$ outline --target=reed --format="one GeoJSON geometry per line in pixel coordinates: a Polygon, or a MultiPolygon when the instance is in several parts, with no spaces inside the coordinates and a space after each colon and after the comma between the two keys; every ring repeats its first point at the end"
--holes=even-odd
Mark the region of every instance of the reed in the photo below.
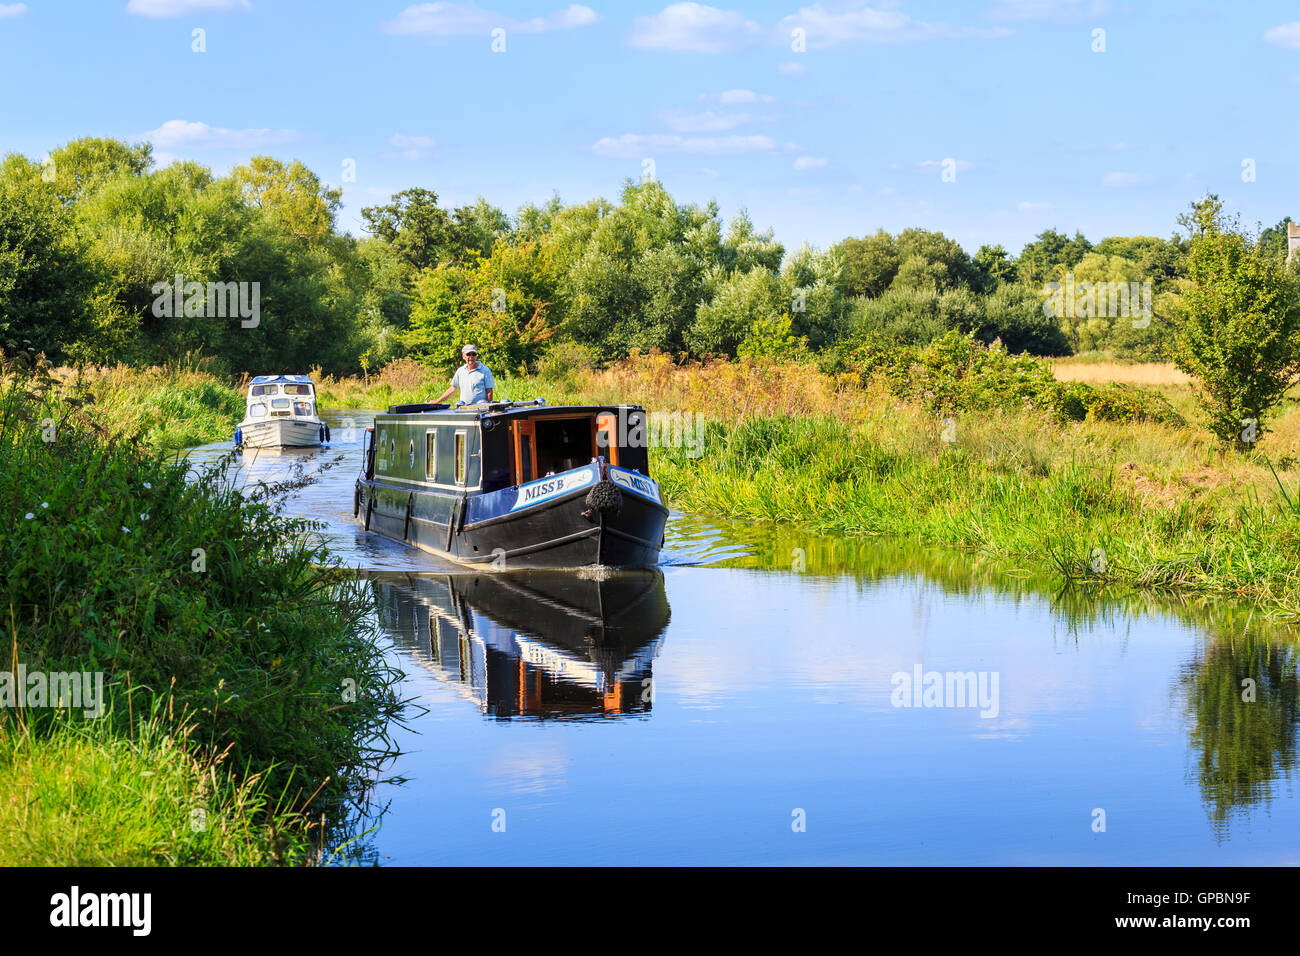
{"type": "Polygon", "coordinates": [[[1061,426],[1044,416],[1025,413],[958,420],[947,441],[938,422],[912,408],[853,423],[830,417],[782,417],[711,423],[702,456],[692,459],[681,449],[657,449],[652,467],[671,503],[684,511],[795,527],[811,538],[818,535],[881,536],[954,548],[1077,581],[1093,580],[1172,592],[1201,592],[1257,602],[1284,619],[1300,612],[1300,575],[1294,558],[1300,539],[1300,518],[1265,462],[1220,463],[1223,472],[1191,485],[1182,467],[1200,462],[1203,449],[1188,446],[1182,429],[1170,428],[1164,437],[1145,439],[1146,463],[1116,463],[1115,448],[1136,451],[1140,445],[1118,431],[1129,426],[1061,426]]]}

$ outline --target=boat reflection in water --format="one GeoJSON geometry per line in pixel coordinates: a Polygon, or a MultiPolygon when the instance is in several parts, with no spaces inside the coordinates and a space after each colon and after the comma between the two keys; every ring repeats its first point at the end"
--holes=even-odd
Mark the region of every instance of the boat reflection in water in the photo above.
{"type": "Polygon", "coordinates": [[[379,574],[372,577],[381,625],[404,651],[442,680],[455,683],[487,714],[495,717],[572,718],[646,715],[652,708],[651,669],[670,615],[662,573],[656,568],[595,573],[545,570],[429,575],[379,574]]]}

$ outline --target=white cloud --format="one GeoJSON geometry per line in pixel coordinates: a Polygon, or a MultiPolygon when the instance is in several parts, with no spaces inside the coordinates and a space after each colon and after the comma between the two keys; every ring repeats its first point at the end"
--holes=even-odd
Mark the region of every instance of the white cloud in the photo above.
{"type": "Polygon", "coordinates": [[[1017,209],[1022,212],[1030,212],[1045,211],[1052,208],[1051,202],[1040,202],[1022,201],[1017,205],[1017,209]]]}
{"type": "Polygon", "coordinates": [[[431,137],[423,136],[412,136],[400,133],[394,133],[388,140],[389,145],[397,148],[400,152],[393,154],[383,154],[387,156],[398,156],[405,159],[414,160],[424,157],[435,147],[436,143],[431,137]]]}
{"type": "Polygon", "coordinates": [[[808,156],[801,156],[796,159],[793,164],[793,169],[802,171],[825,167],[828,163],[828,159],[808,156]]]}
{"type": "Polygon", "coordinates": [[[732,130],[747,123],[771,118],[758,116],[748,113],[732,113],[709,110],[704,112],[690,113],[678,111],[667,111],[660,114],[661,119],[671,130],[684,133],[717,132],[732,130]]]}
{"type": "Polygon", "coordinates": [[[739,12],[723,10],[692,2],[671,4],[655,15],[636,17],[628,41],[629,45],[640,48],[711,54],[730,52],[751,45],[759,40],[762,32],[759,26],[739,12]]]}
{"type": "Polygon", "coordinates": [[[777,68],[779,73],[788,76],[797,76],[805,74],[808,71],[805,65],[796,61],[784,61],[779,63],[777,68]]]}
{"type": "Polygon", "coordinates": [[[579,4],[573,4],[562,10],[544,16],[520,19],[477,7],[473,2],[436,2],[409,6],[394,18],[380,25],[385,32],[400,35],[443,36],[490,35],[492,30],[503,27],[507,32],[539,33],[570,29],[591,25],[600,19],[593,9],[579,4]]]}
{"type": "Polygon", "coordinates": [[[13,4],[0,4],[0,19],[16,18],[25,14],[28,9],[26,5],[22,3],[17,3],[13,4]]]}
{"type": "Polygon", "coordinates": [[[1137,184],[1142,180],[1137,174],[1119,171],[1108,172],[1101,181],[1103,186],[1116,188],[1131,186],[1137,184]]]}
{"type": "Polygon", "coordinates": [[[733,89],[717,94],[704,93],[699,95],[699,99],[706,102],[715,102],[725,105],[738,105],[758,103],[769,103],[774,102],[775,98],[769,95],[760,94],[748,89],[733,89]]]}
{"type": "Polygon", "coordinates": [[[236,130],[210,126],[204,123],[179,120],[169,120],[153,131],[147,133],[143,136],[156,147],[169,149],[184,148],[227,148],[250,149],[291,142],[298,138],[297,132],[292,130],[276,130],[264,128],[236,130]]]}
{"type": "Polygon", "coordinates": [[[1264,34],[1264,40],[1272,45],[1292,49],[1300,49],[1300,22],[1291,22],[1267,29],[1264,34]]]}
{"type": "Polygon", "coordinates": [[[993,0],[993,6],[989,12],[989,16],[995,19],[1010,21],[1053,20],[1057,21],[1076,20],[1091,16],[1104,16],[1110,12],[1109,0],[993,0]]]}
{"type": "Polygon", "coordinates": [[[767,136],[682,137],[678,135],[649,135],[625,134],[616,138],[609,137],[603,138],[593,145],[593,152],[599,155],[617,158],[637,158],[659,153],[677,152],[714,155],[766,151],[773,149],[776,144],[767,136]]]}
{"type": "Polygon", "coordinates": [[[184,15],[221,12],[242,12],[250,10],[252,6],[249,0],[129,0],[125,9],[128,14],[156,18],[178,17],[184,15]]]}
{"type": "Polygon", "coordinates": [[[860,42],[882,44],[896,44],[962,37],[1000,37],[1008,35],[1010,31],[1001,27],[986,29],[957,27],[944,23],[921,22],[896,9],[878,9],[864,6],[844,7],[837,5],[831,9],[818,2],[782,19],[777,28],[786,37],[796,28],[804,29],[809,48],[824,48],[844,43],[860,42]]]}

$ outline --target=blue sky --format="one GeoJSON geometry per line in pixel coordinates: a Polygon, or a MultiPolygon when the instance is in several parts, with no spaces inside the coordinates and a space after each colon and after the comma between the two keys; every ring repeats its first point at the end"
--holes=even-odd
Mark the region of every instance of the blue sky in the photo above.
{"type": "Polygon", "coordinates": [[[1014,253],[1045,227],[1082,231],[1095,241],[1110,234],[1170,234],[1190,199],[1215,191],[1249,224],[1300,215],[1300,156],[1294,124],[1300,93],[1300,5],[1262,0],[1235,4],[1078,0],[1001,0],[720,4],[567,4],[562,0],[485,0],[475,3],[332,2],[292,3],[269,0],[116,0],[0,3],[0,149],[39,157],[71,138],[90,134],[152,140],[161,157],[195,158],[221,172],[257,153],[300,159],[345,192],[341,226],[359,233],[359,209],[410,185],[433,188],[448,207],[484,196],[512,213],[525,200],[615,198],[625,177],[640,178],[646,161],[679,201],[717,201],[726,219],[743,207],[789,247],[915,225],[942,230],[972,251],[982,243],[1002,243],[1014,253]],[[193,52],[193,30],[203,29],[206,52],[193,52]],[[342,181],[347,160],[355,161],[356,181],[342,181]],[[492,51],[497,28],[504,30],[504,52],[492,51]],[[1246,160],[1253,160],[1254,182],[1242,180],[1246,160]]]}

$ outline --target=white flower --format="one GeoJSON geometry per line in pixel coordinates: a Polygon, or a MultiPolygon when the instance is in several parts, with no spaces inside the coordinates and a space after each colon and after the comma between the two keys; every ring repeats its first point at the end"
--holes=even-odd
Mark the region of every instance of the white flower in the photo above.
{"type": "Polygon", "coordinates": [[[34,518],[34,514],[30,512],[26,513],[25,518],[29,520],[34,518]]]}
{"type": "Polygon", "coordinates": [[[48,502],[42,502],[41,507],[45,509],[48,509],[48,502]]]}
{"type": "Polygon", "coordinates": [[[121,527],[122,532],[129,534],[130,530],[125,526],[121,527]]]}
{"type": "Polygon", "coordinates": [[[141,514],[140,517],[142,521],[149,521],[149,515],[147,512],[141,514]]]}
{"type": "Polygon", "coordinates": [[[143,487],[148,490],[152,489],[151,483],[147,482],[143,482],[143,487]]]}

